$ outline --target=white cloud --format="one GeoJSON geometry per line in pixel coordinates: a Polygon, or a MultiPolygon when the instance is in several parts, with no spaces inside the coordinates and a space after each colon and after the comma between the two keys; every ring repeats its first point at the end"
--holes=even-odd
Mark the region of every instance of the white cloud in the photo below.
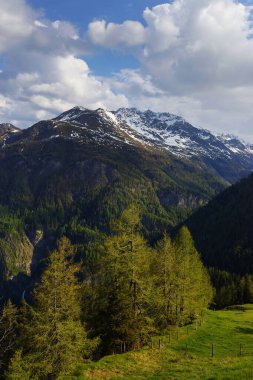
{"type": "Polygon", "coordinates": [[[249,17],[253,7],[234,0],[177,0],[150,8],[146,8],[143,13],[143,22],[128,20],[120,24],[97,20],[89,24],[87,33],[89,41],[83,39],[75,26],[66,21],[50,20],[30,7],[25,0],[0,0],[0,53],[3,57],[3,66],[0,71],[0,121],[11,121],[25,127],[38,119],[51,117],[75,105],[83,105],[90,108],[105,107],[113,109],[123,106],[136,106],[142,109],[151,108],[158,111],[169,111],[183,116],[193,123],[210,129],[237,133],[253,142],[253,109],[252,105],[253,91],[253,38],[252,21],[249,17]],[[95,77],[82,57],[91,52],[91,43],[93,47],[100,46],[133,54],[139,63],[139,68],[135,70],[125,69],[108,78],[95,77]]]}
{"type": "MultiPolygon", "coordinates": [[[[253,33],[250,17],[253,7],[231,0],[176,0],[170,4],[162,4],[152,8],[144,10],[143,16],[145,23],[136,25],[132,33],[126,26],[126,22],[116,26],[123,36],[126,31],[128,35],[128,41],[140,39],[141,43],[135,45],[135,51],[131,49],[130,43],[125,43],[125,47],[138,58],[140,65],[138,72],[123,71],[115,79],[115,87],[128,95],[130,102],[134,99],[135,105],[140,106],[153,107],[174,112],[177,108],[184,116],[189,118],[196,123],[215,130],[234,131],[253,141],[252,125],[253,121],[253,113],[251,103],[253,96],[253,33]],[[146,88],[152,86],[153,96],[146,88]]],[[[105,24],[96,34],[96,23],[92,23],[89,28],[91,41],[96,44],[122,49],[122,40],[115,35],[110,35],[111,43],[107,44],[108,28],[105,24]]],[[[108,24],[112,30],[114,24],[108,24]]]]}
{"type": "Polygon", "coordinates": [[[26,5],[25,0],[0,0],[0,53],[11,47],[18,46],[20,41],[28,36],[32,33],[34,27],[33,22],[33,18],[37,16],[34,11],[26,5]]]}
{"type": "Polygon", "coordinates": [[[139,45],[145,42],[145,30],[144,26],[140,23],[135,21],[126,21],[122,24],[108,23],[108,24],[103,20],[98,20],[90,23],[88,32],[91,39],[94,43],[100,45],[112,48],[120,45],[133,46],[139,45]]]}
{"type": "Polygon", "coordinates": [[[89,52],[89,47],[79,36],[78,30],[70,23],[57,20],[53,22],[44,18],[40,18],[38,13],[34,12],[23,0],[0,0],[0,52],[4,52],[4,64],[0,76],[0,87],[1,91],[0,102],[0,113],[1,121],[10,121],[15,122],[20,126],[28,126],[37,120],[51,117],[76,105],[83,105],[91,108],[128,106],[128,101],[124,95],[116,95],[103,80],[95,77],[91,72],[86,62],[78,56],[89,52]]]}

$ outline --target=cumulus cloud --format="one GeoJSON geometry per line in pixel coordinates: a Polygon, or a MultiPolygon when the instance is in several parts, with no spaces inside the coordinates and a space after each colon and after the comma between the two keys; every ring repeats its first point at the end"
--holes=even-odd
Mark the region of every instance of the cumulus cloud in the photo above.
{"type": "Polygon", "coordinates": [[[79,104],[91,108],[128,106],[128,101],[124,95],[114,93],[109,86],[100,78],[96,78],[91,72],[86,62],[79,57],[89,52],[89,47],[85,41],[80,38],[78,30],[70,23],[57,20],[52,21],[46,19],[29,7],[24,0],[0,0],[0,51],[3,55],[3,67],[0,73],[0,87],[1,91],[0,102],[0,115],[1,121],[10,121],[20,126],[29,126],[33,121],[53,117],[58,113],[79,104]]]}
{"type": "Polygon", "coordinates": [[[140,23],[135,21],[126,21],[122,24],[108,23],[108,24],[103,20],[98,20],[91,23],[88,29],[88,33],[92,41],[96,44],[112,48],[120,45],[133,46],[139,45],[145,42],[145,30],[144,26],[140,23]]]}
{"type": "Polygon", "coordinates": [[[5,50],[18,45],[20,41],[31,34],[33,30],[33,20],[36,14],[32,9],[27,6],[24,0],[11,0],[13,1],[0,0],[0,53],[5,51],[5,50]]]}
{"type": "Polygon", "coordinates": [[[0,72],[0,121],[11,121],[21,126],[27,126],[37,120],[51,117],[75,105],[83,105],[90,108],[105,107],[113,109],[123,106],[136,106],[142,109],[151,108],[158,111],[167,111],[179,114],[196,125],[218,131],[236,133],[253,142],[252,126],[253,122],[253,39],[252,18],[253,6],[247,5],[253,2],[242,2],[234,0],[176,0],[145,9],[143,13],[143,22],[127,20],[120,24],[98,20],[92,21],[88,27],[86,40],[80,36],[79,30],[68,21],[49,20],[42,14],[31,8],[25,0],[0,0],[0,50],[2,65],[0,72]],[[94,76],[83,57],[98,47],[122,51],[133,55],[140,65],[136,70],[125,68],[112,76],[105,78],[94,76]]]}
{"type": "Polygon", "coordinates": [[[191,117],[191,121],[212,129],[237,132],[253,141],[252,125],[253,121],[253,112],[250,104],[253,96],[253,44],[252,13],[253,7],[233,0],[175,0],[174,2],[159,5],[151,9],[145,8],[143,15],[144,22],[136,25],[132,32],[127,26],[127,22],[117,25],[100,21],[103,28],[97,28],[98,22],[92,23],[89,27],[89,35],[92,43],[122,49],[122,39],[116,33],[110,35],[110,43],[107,43],[108,31],[117,28],[123,36],[126,32],[125,49],[131,49],[131,37],[135,42],[135,50],[129,50],[138,58],[140,65],[138,72],[123,71],[114,78],[116,87],[126,91],[130,100],[134,97],[136,104],[151,106],[165,110],[178,109],[186,117],[191,117]],[[152,85],[153,95],[146,89],[152,85]]]}

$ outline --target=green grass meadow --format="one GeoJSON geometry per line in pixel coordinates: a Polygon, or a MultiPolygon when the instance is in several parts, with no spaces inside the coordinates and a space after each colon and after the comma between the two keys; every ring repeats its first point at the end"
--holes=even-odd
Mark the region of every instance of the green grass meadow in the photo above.
{"type": "Polygon", "coordinates": [[[73,376],[60,378],[66,380],[121,380],[138,380],[145,379],[152,380],[185,379],[226,380],[241,379],[248,380],[253,379],[253,304],[235,307],[224,311],[206,311],[203,316],[202,323],[194,324],[187,327],[172,330],[165,335],[153,338],[153,348],[145,347],[140,350],[119,355],[108,356],[96,362],[79,365],[73,376]],[[159,338],[162,344],[159,350],[159,338]]]}

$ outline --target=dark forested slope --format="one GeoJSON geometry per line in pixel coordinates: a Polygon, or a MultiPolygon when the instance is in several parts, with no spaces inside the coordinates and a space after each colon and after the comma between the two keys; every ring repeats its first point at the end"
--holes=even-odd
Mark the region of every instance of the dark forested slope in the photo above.
{"type": "Polygon", "coordinates": [[[206,265],[242,275],[249,273],[253,273],[253,174],[230,187],[210,201],[205,207],[201,208],[188,219],[187,224],[192,233],[198,249],[202,254],[203,259],[206,265]]]}

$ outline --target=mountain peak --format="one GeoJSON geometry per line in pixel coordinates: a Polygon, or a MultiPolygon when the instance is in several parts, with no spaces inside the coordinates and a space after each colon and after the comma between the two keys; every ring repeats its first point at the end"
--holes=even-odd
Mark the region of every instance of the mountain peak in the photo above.
{"type": "Polygon", "coordinates": [[[3,141],[4,141],[11,135],[15,133],[20,132],[20,129],[9,123],[0,123],[0,142],[3,141]]]}

